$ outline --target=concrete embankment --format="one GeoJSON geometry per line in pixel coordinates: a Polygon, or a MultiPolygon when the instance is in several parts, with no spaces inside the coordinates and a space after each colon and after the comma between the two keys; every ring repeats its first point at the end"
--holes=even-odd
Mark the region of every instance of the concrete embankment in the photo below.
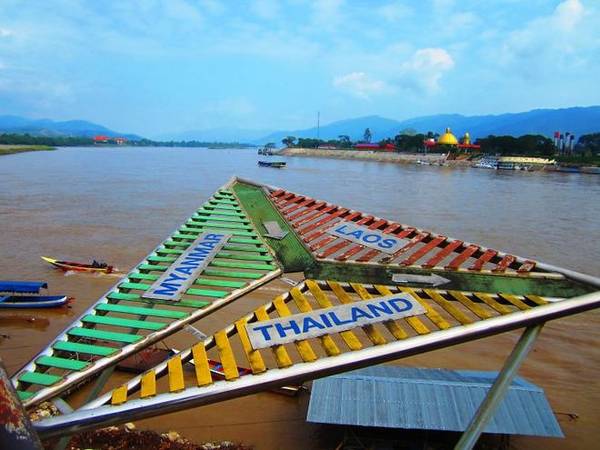
{"type": "Polygon", "coordinates": [[[322,157],[327,158],[344,159],[367,160],[381,162],[387,162],[403,164],[415,164],[420,163],[440,165],[465,166],[471,165],[468,161],[446,161],[446,154],[406,153],[384,152],[369,151],[347,150],[314,149],[306,148],[285,148],[277,154],[288,156],[322,157]]]}

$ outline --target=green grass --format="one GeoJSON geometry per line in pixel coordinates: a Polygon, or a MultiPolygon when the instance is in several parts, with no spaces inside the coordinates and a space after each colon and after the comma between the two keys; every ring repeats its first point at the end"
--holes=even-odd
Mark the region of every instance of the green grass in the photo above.
{"type": "Polygon", "coordinates": [[[55,148],[51,146],[43,145],[0,145],[0,155],[5,155],[19,153],[23,152],[40,151],[48,151],[55,150],[55,148]]]}

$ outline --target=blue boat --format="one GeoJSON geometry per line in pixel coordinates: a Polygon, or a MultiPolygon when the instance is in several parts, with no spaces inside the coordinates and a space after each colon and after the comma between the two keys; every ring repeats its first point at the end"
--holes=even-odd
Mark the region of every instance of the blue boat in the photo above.
{"type": "Polygon", "coordinates": [[[39,295],[41,289],[48,289],[47,282],[31,281],[0,281],[0,309],[25,308],[49,308],[62,306],[68,302],[67,296],[61,295],[50,296],[46,295],[39,295]],[[36,294],[34,295],[20,295],[22,294],[36,294]]]}
{"type": "Polygon", "coordinates": [[[267,161],[258,161],[258,165],[264,167],[282,168],[286,166],[286,162],[282,161],[275,161],[271,162],[267,161]]]}
{"type": "Polygon", "coordinates": [[[39,295],[33,296],[7,295],[3,296],[0,296],[0,309],[18,309],[41,308],[50,308],[64,306],[68,301],[67,296],[43,296],[39,295]]]}

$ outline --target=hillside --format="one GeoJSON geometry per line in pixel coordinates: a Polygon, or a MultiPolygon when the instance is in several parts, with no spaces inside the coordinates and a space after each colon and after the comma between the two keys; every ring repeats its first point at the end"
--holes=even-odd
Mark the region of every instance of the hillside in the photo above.
{"type": "MultiPolygon", "coordinates": [[[[348,135],[352,141],[361,139],[366,128],[370,128],[374,141],[394,136],[404,129],[412,129],[422,133],[432,132],[442,133],[447,126],[457,135],[461,135],[468,131],[474,139],[478,137],[486,137],[491,134],[519,136],[525,134],[540,134],[551,137],[554,131],[571,132],[577,136],[600,131],[600,106],[591,106],[556,109],[538,109],[526,112],[495,115],[465,116],[458,114],[443,114],[413,118],[401,121],[375,116],[370,116],[334,122],[320,127],[319,136],[323,139],[337,139],[339,135],[348,135]]],[[[273,142],[280,143],[285,136],[306,137],[317,137],[317,127],[300,130],[279,131],[257,139],[257,143],[273,142]]]]}
{"type": "Polygon", "coordinates": [[[35,136],[54,136],[77,137],[92,137],[96,135],[106,135],[112,137],[120,136],[132,140],[138,140],[143,139],[139,136],[134,134],[127,134],[111,130],[101,125],[96,124],[92,122],[80,120],[62,121],[55,121],[48,119],[29,119],[17,116],[5,115],[7,116],[0,116],[0,133],[29,134],[35,136]]]}

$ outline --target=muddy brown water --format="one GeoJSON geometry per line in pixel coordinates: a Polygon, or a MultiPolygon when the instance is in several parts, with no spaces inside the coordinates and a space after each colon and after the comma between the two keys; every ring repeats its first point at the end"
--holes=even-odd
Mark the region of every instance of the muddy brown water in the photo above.
{"type": "MultiPolygon", "coordinates": [[[[40,255],[76,260],[104,259],[126,273],[188,217],[205,200],[234,174],[285,188],[391,219],[597,276],[600,275],[600,176],[552,173],[521,173],[306,158],[287,158],[287,169],[258,168],[254,150],[71,148],[51,152],[27,153],[0,157],[0,279],[48,280],[51,293],[63,293],[76,298],[69,309],[41,311],[0,311],[0,355],[10,372],[16,372],[56,335],[119,280],[119,275],[62,274],[41,261],[40,255]]],[[[600,311],[594,311],[547,324],[519,374],[543,387],[565,435],[565,439],[515,437],[510,441],[516,449],[595,449],[600,438],[600,311]]],[[[326,428],[305,422],[308,394],[289,399],[269,392],[141,421],[136,425],[161,430],[173,429],[196,441],[229,439],[254,445],[260,449],[298,449],[336,446],[326,428]]],[[[483,370],[498,370],[520,334],[512,333],[393,362],[412,366],[483,370]]],[[[278,279],[196,324],[209,334],[290,287],[278,279]]],[[[166,339],[167,346],[183,348],[193,343],[193,337],[183,332],[166,339]]],[[[108,388],[128,379],[126,374],[113,375],[108,388]]],[[[70,400],[80,403],[86,393],[84,389],[70,400]]]]}

